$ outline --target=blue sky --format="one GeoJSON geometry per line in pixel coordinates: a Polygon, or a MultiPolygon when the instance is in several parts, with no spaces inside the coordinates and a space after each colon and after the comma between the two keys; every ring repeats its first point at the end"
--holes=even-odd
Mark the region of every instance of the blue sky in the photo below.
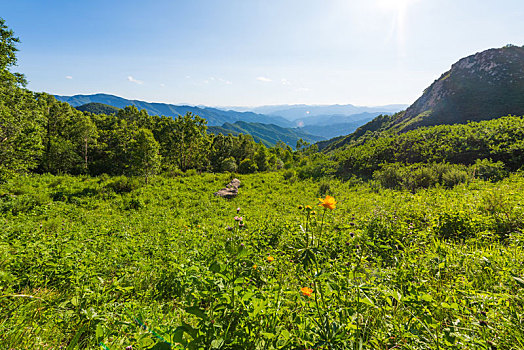
{"type": "Polygon", "coordinates": [[[218,106],[252,106],[274,104],[334,104],[379,105],[397,103],[411,103],[420,96],[423,90],[460,58],[490,48],[509,44],[524,45],[524,2],[520,0],[244,0],[158,0],[144,1],[0,0],[0,15],[21,40],[18,65],[14,70],[25,74],[31,90],[66,95],[105,92],[128,98],[157,102],[198,104],[218,106]]]}

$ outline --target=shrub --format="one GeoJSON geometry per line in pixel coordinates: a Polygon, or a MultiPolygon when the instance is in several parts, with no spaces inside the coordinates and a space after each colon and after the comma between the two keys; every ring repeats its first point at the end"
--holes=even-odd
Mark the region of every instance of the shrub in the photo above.
{"type": "Polygon", "coordinates": [[[409,172],[408,178],[406,182],[406,186],[409,190],[413,191],[419,188],[428,188],[434,186],[438,183],[438,178],[434,171],[429,167],[422,167],[409,172]]]}
{"type": "Polygon", "coordinates": [[[450,168],[448,171],[443,173],[441,179],[440,183],[444,186],[450,188],[451,188],[458,184],[467,182],[469,178],[468,174],[465,170],[461,170],[456,168],[450,168]]]}
{"type": "Polygon", "coordinates": [[[296,175],[295,171],[291,169],[286,169],[288,170],[283,171],[282,175],[283,175],[284,180],[290,180],[290,179],[295,177],[296,175]]]}
{"type": "Polygon", "coordinates": [[[236,172],[238,168],[236,161],[234,157],[227,157],[229,158],[225,158],[221,163],[221,164],[220,168],[222,172],[236,172]]]}
{"type": "Polygon", "coordinates": [[[251,159],[249,158],[247,158],[240,162],[238,169],[239,173],[244,174],[253,173],[257,171],[257,166],[255,162],[251,159]]]}
{"type": "Polygon", "coordinates": [[[498,181],[509,175],[504,166],[504,163],[500,161],[494,162],[490,159],[477,159],[475,163],[472,167],[474,168],[475,176],[481,179],[493,181],[498,181]]]}
{"type": "Polygon", "coordinates": [[[397,163],[388,164],[384,165],[382,169],[378,170],[373,173],[373,178],[378,181],[381,186],[385,188],[395,189],[399,189],[403,187],[405,175],[401,164],[397,163]]]}
{"type": "Polygon", "coordinates": [[[116,193],[127,193],[138,189],[141,185],[138,179],[125,176],[118,176],[110,179],[103,187],[111,190],[116,193]]]}

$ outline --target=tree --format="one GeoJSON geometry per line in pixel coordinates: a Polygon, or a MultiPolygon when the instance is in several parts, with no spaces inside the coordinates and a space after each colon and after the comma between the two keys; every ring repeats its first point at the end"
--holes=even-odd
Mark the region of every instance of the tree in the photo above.
{"type": "Polygon", "coordinates": [[[144,176],[147,184],[149,177],[157,173],[161,163],[161,158],[159,154],[159,145],[152,134],[151,130],[142,128],[138,130],[138,132],[132,144],[132,170],[133,174],[144,176]]]}
{"type": "Polygon", "coordinates": [[[175,142],[171,146],[174,148],[169,151],[173,152],[177,157],[177,164],[180,170],[184,170],[201,167],[206,160],[209,149],[210,138],[207,134],[206,120],[189,112],[183,116],[179,115],[175,120],[176,127],[175,130],[175,142]]]}
{"type": "Polygon", "coordinates": [[[251,159],[247,158],[243,160],[239,163],[238,170],[241,174],[247,174],[256,172],[258,169],[256,163],[251,159]]]}
{"type": "Polygon", "coordinates": [[[254,160],[256,163],[258,171],[265,171],[269,170],[270,166],[269,161],[269,153],[267,149],[263,144],[259,144],[257,153],[255,155],[254,160]]]}
{"type": "Polygon", "coordinates": [[[42,125],[43,115],[32,93],[22,88],[25,83],[24,75],[12,73],[8,70],[16,64],[16,45],[19,41],[7,27],[4,20],[0,18],[0,180],[4,179],[14,173],[26,172],[36,167],[42,152],[42,140],[43,130],[42,125]]]}
{"type": "Polygon", "coordinates": [[[16,44],[20,42],[18,37],[14,37],[14,32],[5,25],[5,21],[0,17],[0,80],[4,86],[7,82],[8,85],[20,85],[25,86],[26,82],[25,78],[22,74],[9,72],[9,68],[16,65],[17,60],[16,55],[17,50],[16,44]]]}
{"type": "Polygon", "coordinates": [[[83,172],[87,173],[89,169],[88,163],[89,145],[95,145],[98,137],[98,134],[96,126],[89,116],[83,113],[78,112],[70,127],[70,136],[78,151],[81,154],[83,162],[83,172]]]}

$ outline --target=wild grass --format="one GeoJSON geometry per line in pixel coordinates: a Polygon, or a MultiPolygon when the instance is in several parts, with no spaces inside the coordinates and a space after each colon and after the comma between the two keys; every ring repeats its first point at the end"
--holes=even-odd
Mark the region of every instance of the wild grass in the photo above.
{"type": "Polygon", "coordinates": [[[14,178],[0,187],[0,348],[11,349],[103,349],[161,349],[176,348],[203,349],[524,349],[524,215],[524,178],[516,174],[496,183],[476,180],[449,188],[437,187],[415,191],[378,189],[366,185],[324,179],[321,183],[272,173],[243,175],[240,196],[228,202],[212,194],[230,180],[229,174],[207,174],[172,178],[154,177],[147,185],[137,179],[101,177],[29,176],[14,178]],[[318,196],[332,195],[338,202],[333,210],[318,207],[318,196]]]}

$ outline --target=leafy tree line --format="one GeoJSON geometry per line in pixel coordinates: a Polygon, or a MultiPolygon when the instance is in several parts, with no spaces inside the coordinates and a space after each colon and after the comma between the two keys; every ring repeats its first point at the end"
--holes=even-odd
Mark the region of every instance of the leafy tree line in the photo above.
{"type": "Polygon", "coordinates": [[[20,41],[5,24],[4,19],[0,20],[0,180],[17,173],[37,172],[44,173],[131,175],[148,177],[159,172],[173,172],[190,170],[222,172],[226,171],[247,173],[272,170],[286,166],[290,167],[305,155],[301,152],[294,153],[290,147],[281,143],[269,149],[262,144],[256,144],[250,135],[207,135],[206,119],[190,113],[174,118],[162,116],[151,116],[144,110],[139,110],[133,105],[109,114],[93,114],[76,110],[66,103],[57,101],[53,96],[43,93],[35,93],[25,89],[26,82],[23,75],[9,71],[16,63],[16,44],[20,41]]]}
{"type": "Polygon", "coordinates": [[[66,103],[57,101],[54,97],[44,93],[35,94],[18,87],[16,91],[17,97],[7,109],[11,113],[17,112],[18,119],[13,121],[13,125],[18,125],[17,140],[2,144],[2,149],[11,162],[2,162],[2,173],[4,177],[16,172],[61,173],[98,175],[102,174],[117,175],[142,176],[146,178],[160,172],[174,172],[194,169],[201,171],[252,173],[258,171],[268,171],[294,164],[297,155],[293,153],[290,147],[282,143],[270,149],[261,144],[256,144],[250,135],[216,135],[207,134],[206,120],[190,113],[175,118],[160,116],[149,116],[145,110],[139,110],[134,106],[129,106],[111,115],[99,115],[78,111],[66,103]],[[21,104],[16,101],[25,101],[25,105],[21,104]]]}

